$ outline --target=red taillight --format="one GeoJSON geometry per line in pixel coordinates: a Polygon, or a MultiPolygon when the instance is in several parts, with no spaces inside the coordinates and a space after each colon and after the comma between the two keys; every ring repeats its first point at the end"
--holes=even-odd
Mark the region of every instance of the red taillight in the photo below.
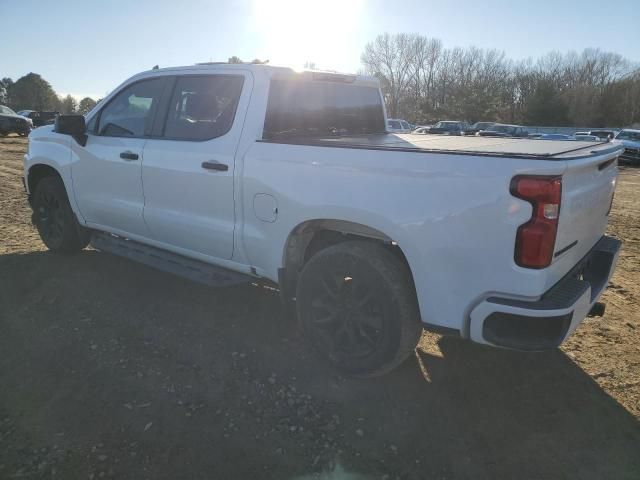
{"type": "Polygon", "coordinates": [[[532,204],[532,216],[530,220],[518,228],[516,239],[515,254],[515,260],[518,265],[523,267],[540,269],[549,266],[553,257],[561,202],[562,176],[517,176],[512,179],[510,190],[512,195],[532,204]]]}

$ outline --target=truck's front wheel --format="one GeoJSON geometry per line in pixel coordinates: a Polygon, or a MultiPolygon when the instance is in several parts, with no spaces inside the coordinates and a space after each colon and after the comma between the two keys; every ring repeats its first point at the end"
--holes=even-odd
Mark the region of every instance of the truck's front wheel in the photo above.
{"type": "Polygon", "coordinates": [[[296,297],[297,313],[305,333],[318,352],[340,370],[353,376],[372,376],[386,373],[398,365],[413,352],[422,332],[414,290],[407,267],[383,245],[365,241],[349,241],[329,247],[315,254],[305,265],[299,277],[296,297]]]}
{"type": "Polygon", "coordinates": [[[63,182],[59,177],[51,176],[42,179],[38,182],[34,192],[32,204],[33,210],[33,221],[43,242],[51,252],[72,253],[82,250],[90,241],[90,232],[78,223],[71,208],[63,182]]]}

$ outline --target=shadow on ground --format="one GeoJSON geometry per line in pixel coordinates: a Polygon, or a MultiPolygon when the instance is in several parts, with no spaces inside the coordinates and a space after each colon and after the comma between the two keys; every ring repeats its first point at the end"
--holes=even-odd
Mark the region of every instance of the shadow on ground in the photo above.
{"type": "Polygon", "coordinates": [[[343,379],[324,367],[307,349],[294,324],[282,318],[277,293],[255,285],[213,290],[93,250],[64,258],[43,252],[0,256],[0,478],[182,478],[319,478],[394,478],[595,478],[640,478],[639,423],[559,350],[544,354],[525,354],[481,348],[451,338],[425,337],[416,356],[385,377],[366,380],[343,379]]]}

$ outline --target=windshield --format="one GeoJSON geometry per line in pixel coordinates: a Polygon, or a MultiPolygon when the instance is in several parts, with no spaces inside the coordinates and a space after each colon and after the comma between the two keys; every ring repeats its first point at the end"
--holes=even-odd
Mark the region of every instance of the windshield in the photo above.
{"type": "Polygon", "coordinates": [[[308,81],[297,79],[273,79],[271,84],[263,134],[263,138],[268,139],[278,136],[318,136],[381,133],[385,132],[384,113],[381,97],[377,88],[330,82],[308,81]]]}
{"type": "Polygon", "coordinates": [[[621,131],[617,136],[616,139],[621,140],[625,140],[640,141],[640,132],[625,131],[621,131]]]}
{"type": "Polygon", "coordinates": [[[388,123],[388,127],[392,129],[401,129],[401,125],[399,121],[393,120],[389,120],[388,123]]]}
{"type": "Polygon", "coordinates": [[[484,129],[489,127],[494,124],[491,122],[478,122],[472,126],[476,129],[484,129]]]}
{"type": "Polygon", "coordinates": [[[0,106],[0,113],[8,115],[15,115],[15,112],[9,108],[5,106],[0,106]]]}

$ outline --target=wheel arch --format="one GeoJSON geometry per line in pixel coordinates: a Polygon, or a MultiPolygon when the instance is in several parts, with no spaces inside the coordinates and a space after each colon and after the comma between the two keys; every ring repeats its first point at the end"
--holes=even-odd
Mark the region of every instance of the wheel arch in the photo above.
{"type": "Polygon", "coordinates": [[[85,221],[77,205],[71,182],[70,173],[68,165],[59,165],[51,162],[47,159],[40,157],[32,162],[27,168],[26,173],[25,183],[28,195],[28,200],[30,204],[37,184],[44,178],[48,177],[55,176],[60,178],[65,188],[70,205],[76,217],[81,224],[85,224],[85,221]]]}
{"type": "Polygon", "coordinates": [[[313,254],[323,249],[335,244],[352,240],[365,240],[382,244],[392,252],[407,268],[415,294],[414,276],[410,265],[404,252],[401,247],[391,236],[376,228],[355,222],[336,219],[313,219],[304,221],[291,230],[284,245],[282,263],[282,267],[279,273],[279,281],[282,295],[285,300],[294,298],[297,281],[300,270],[313,254]]]}
{"type": "Polygon", "coordinates": [[[30,196],[33,195],[39,181],[46,177],[54,176],[58,176],[62,179],[64,184],[64,180],[61,174],[57,169],[50,165],[43,163],[37,163],[30,166],[27,173],[27,185],[30,196]]]}

